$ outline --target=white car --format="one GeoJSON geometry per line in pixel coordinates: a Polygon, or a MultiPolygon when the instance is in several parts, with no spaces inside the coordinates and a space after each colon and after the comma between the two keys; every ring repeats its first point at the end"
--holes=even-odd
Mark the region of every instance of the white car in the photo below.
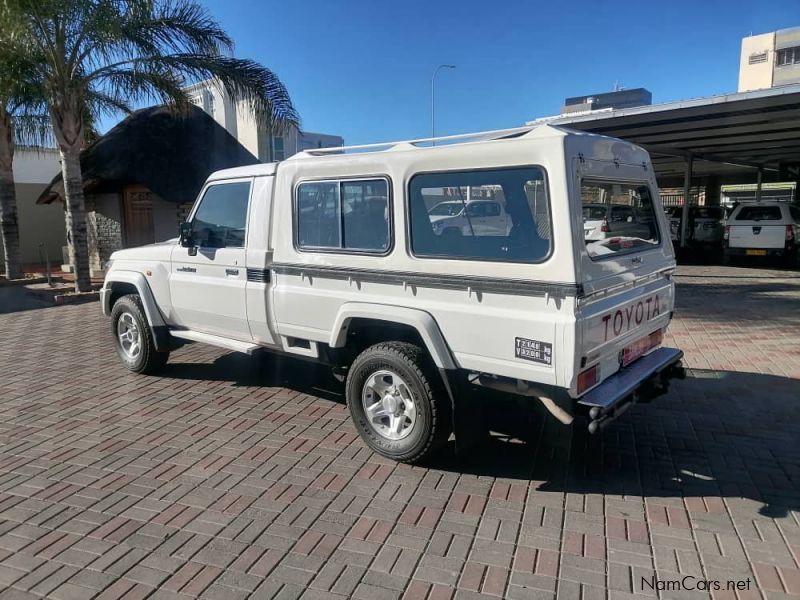
{"type": "Polygon", "coordinates": [[[778,258],[790,265],[798,264],[798,247],[800,243],[800,207],[783,202],[740,203],[731,213],[726,223],[724,233],[724,249],[726,262],[742,257],[769,257],[778,258]]]}
{"type": "Polygon", "coordinates": [[[448,236],[493,235],[507,235],[510,230],[511,220],[505,211],[504,203],[494,200],[473,200],[465,201],[451,200],[436,204],[428,213],[432,224],[434,233],[438,235],[448,236]]]}
{"type": "MultiPolygon", "coordinates": [[[[708,206],[690,206],[689,211],[689,228],[687,232],[688,237],[687,241],[693,245],[704,245],[719,248],[723,240],[725,213],[724,207],[708,206]]],[[[671,207],[666,210],[670,225],[671,240],[675,243],[679,242],[682,213],[682,207],[671,207]]]]}
{"type": "Polygon", "coordinates": [[[649,217],[649,222],[644,222],[638,211],[634,206],[617,204],[600,204],[590,203],[583,205],[582,213],[583,217],[584,239],[591,241],[605,240],[609,238],[620,237],[640,238],[647,239],[651,235],[652,217],[649,217]]]}
{"type": "Polygon", "coordinates": [[[520,130],[510,139],[509,130],[473,136],[480,141],[425,147],[426,141],[330,150],[308,150],[282,162],[230,169],[210,175],[187,221],[180,226],[180,240],[118,251],[112,257],[101,294],[103,312],[111,319],[117,352],[124,366],[137,373],[152,373],[165,366],[171,350],[185,341],[199,342],[249,354],[265,349],[324,363],[346,378],[345,394],[352,420],[366,444],[382,456],[411,463],[423,460],[454,435],[458,450],[485,428],[485,412],[497,409],[480,391],[489,388],[538,399],[561,423],[570,424],[577,414],[588,414],[591,433],[603,428],[634,403],[664,393],[671,378],[682,375],[681,350],[661,346],[673,313],[675,260],[648,153],[624,141],[547,126],[520,130]],[[631,235],[585,242],[582,197],[625,198],[649,227],[631,235]],[[463,228],[452,239],[436,231],[445,211],[440,202],[469,188],[473,204],[499,203],[507,225],[463,228]]]}

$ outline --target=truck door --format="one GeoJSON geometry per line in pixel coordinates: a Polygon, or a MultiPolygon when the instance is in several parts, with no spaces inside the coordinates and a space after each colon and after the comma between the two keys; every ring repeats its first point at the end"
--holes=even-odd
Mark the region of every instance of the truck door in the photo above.
{"type": "Polygon", "coordinates": [[[245,293],[247,280],[245,242],[247,217],[253,179],[247,178],[213,182],[206,187],[190,219],[192,226],[192,246],[187,248],[179,246],[173,249],[170,282],[173,312],[172,318],[176,324],[191,330],[250,342],[251,336],[247,318],[245,293]]]}

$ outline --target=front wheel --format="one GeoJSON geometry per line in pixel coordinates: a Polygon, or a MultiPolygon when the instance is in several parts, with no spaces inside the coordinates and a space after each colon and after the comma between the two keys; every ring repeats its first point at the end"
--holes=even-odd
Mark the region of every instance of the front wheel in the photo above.
{"type": "Polygon", "coordinates": [[[447,440],[451,430],[449,398],[442,391],[436,375],[432,370],[422,349],[412,344],[401,342],[386,342],[374,345],[360,354],[349,369],[346,385],[346,397],[351,416],[360,435],[370,448],[384,457],[407,463],[420,463],[437,451],[447,440]]]}
{"type": "Polygon", "coordinates": [[[122,297],[114,304],[111,315],[112,329],[116,348],[119,356],[126,368],[135,373],[146,374],[152,373],[164,366],[169,356],[169,351],[161,352],[156,349],[152,333],[140,302],[138,295],[130,294],[122,297]]]}

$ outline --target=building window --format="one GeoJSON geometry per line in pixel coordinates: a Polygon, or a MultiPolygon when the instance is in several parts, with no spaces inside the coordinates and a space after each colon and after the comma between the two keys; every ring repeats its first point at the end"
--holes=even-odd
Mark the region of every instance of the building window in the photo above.
{"type": "Polygon", "coordinates": [[[216,105],[215,98],[213,93],[208,93],[208,98],[209,114],[213,117],[217,116],[216,115],[216,105]]]}
{"type": "Polygon", "coordinates": [[[786,66],[796,64],[800,64],[800,47],[794,47],[783,49],[777,51],[777,55],[776,62],[777,66],[786,66]]]}
{"type": "Polygon", "coordinates": [[[764,50],[763,52],[754,53],[749,56],[748,62],[750,65],[762,63],[766,62],[768,58],[768,51],[764,50]]]}
{"type": "Polygon", "coordinates": [[[390,248],[390,213],[388,180],[384,179],[322,181],[301,183],[297,188],[295,208],[296,235],[297,247],[305,249],[347,250],[383,254],[390,248]]]}
{"type": "Polygon", "coordinates": [[[275,136],[273,139],[273,160],[277,161],[281,161],[285,159],[284,140],[283,136],[275,136]]]}

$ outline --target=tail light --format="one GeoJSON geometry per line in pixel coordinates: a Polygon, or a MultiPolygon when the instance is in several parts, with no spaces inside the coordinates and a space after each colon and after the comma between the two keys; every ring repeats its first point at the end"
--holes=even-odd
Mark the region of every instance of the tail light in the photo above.
{"type": "Polygon", "coordinates": [[[598,365],[595,365],[582,372],[578,375],[577,386],[577,392],[579,395],[596,384],[598,381],[598,365]]]}
{"type": "Polygon", "coordinates": [[[728,225],[726,225],[724,229],[723,239],[725,240],[729,240],[730,232],[730,226],[728,225]]]}
{"type": "Polygon", "coordinates": [[[792,225],[787,225],[786,228],[785,239],[788,243],[789,242],[794,240],[794,226],[792,225]]]}
{"type": "Polygon", "coordinates": [[[609,231],[609,227],[607,219],[603,219],[600,231],[604,233],[610,232],[609,231]]]}

